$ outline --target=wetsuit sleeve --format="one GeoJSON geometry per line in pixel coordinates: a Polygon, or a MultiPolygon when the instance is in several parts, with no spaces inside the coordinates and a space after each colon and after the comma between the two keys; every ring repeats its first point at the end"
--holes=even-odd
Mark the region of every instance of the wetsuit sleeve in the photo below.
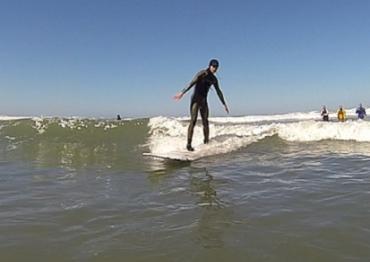
{"type": "Polygon", "coordinates": [[[204,70],[201,70],[201,71],[197,73],[187,87],[184,88],[181,92],[184,94],[192,88],[198,81],[201,75],[202,76],[204,74],[204,70]]]}
{"type": "Polygon", "coordinates": [[[219,87],[218,81],[217,78],[214,84],[214,86],[216,90],[218,96],[223,105],[226,105],[223,94],[220,88],[219,87]]]}

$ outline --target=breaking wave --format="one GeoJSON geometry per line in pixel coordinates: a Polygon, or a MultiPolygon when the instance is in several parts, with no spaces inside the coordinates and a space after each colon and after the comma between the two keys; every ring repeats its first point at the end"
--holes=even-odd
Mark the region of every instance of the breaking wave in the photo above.
{"type": "MultiPolygon", "coordinates": [[[[297,113],[284,115],[240,117],[214,118],[210,118],[210,143],[203,146],[203,135],[202,128],[200,123],[195,127],[193,141],[193,145],[197,150],[193,153],[193,159],[199,158],[212,155],[227,153],[238,150],[251,144],[275,135],[286,141],[293,142],[309,142],[325,140],[351,141],[364,142],[370,142],[370,122],[361,120],[351,119],[345,122],[325,122],[321,121],[318,112],[312,112],[308,113],[297,113]]],[[[188,118],[178,118],[156,117],[150,119],[148,124],[150,129],[149,146],[151,154],[166,156],[174,152],[184,152],[184,150],[187,139],[188,118]]]]}

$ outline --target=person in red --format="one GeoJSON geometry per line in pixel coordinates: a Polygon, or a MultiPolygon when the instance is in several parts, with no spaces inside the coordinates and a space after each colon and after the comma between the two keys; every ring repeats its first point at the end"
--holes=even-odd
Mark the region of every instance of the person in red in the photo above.
{"type": "Polygon", "coordinates": [[[187,145],[186,147],[188,151],[195,151],[191,144],[192,143],[193,131],[197,121],[198,111],[200,111],[201,116],[203,125],[204,141],[206,145],[209,141],[209,127],[208,118],[209,112],[207,100],[207,96],[210,88],[213,85],[215,88],[218,96],[220,100],[223,105],[226,112],[229,113],[229,110],[224,99],[223,94],[219,86],[218,81],[215,74],[219,67],[219,63],[216,59],[212,59],[209,63],[208,68],[198,72],[188,86],[185,88],[174,97],[175,100],[180,100],[186,92],[190,90],[195,85],[195,89],[191,99],[191,103],[190,108],[191,118],[188,130],[187,145]]]}

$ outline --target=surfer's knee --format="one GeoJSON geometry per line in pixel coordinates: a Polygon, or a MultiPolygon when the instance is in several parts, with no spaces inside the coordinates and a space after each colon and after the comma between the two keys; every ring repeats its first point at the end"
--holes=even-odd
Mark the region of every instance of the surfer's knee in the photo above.
{"type": "Polygon", "coordinates": [[[190,125],[195,126],[197,121],[197,120],[195,117],[193,120],[193,117],[190,121],[190,125]]]}
{"type": "Polygon", "coordinates": [[[208,119],[204,118],[203,117],[202,122],[204,127],[208,127],[209,125],[209,123],[208,119]]]}

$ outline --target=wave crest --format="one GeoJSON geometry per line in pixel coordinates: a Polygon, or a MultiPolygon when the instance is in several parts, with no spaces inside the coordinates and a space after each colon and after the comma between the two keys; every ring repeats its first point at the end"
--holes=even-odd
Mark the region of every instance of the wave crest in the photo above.
{"type": "MultiPolygon", "coordinates": [[[[370,122],[359,120],[349,120],[346,122],[326,122],[314,120],[295,120],[289,118],[279,122],[266,118],[266,123],[246,122],[228,118],[222,120],[219,118],[215,121],[211,117],[210,122],[210,143],[207,145],[203,145],[203,136],[202,127],[200,123],[195,127],[193,139],[193,145],[197,150],[191,154],[192,159],[196,159],[207,156],[231,152],[240,149],[265,138],[275,135],[279,136],[283,140],[294,142],[305,142],[327,140],[335,140],[365,142],[370,142],[370,122]]],[[[152,154],[166,156],[172,153],[186,153],[185,148],[187,137],[188,121],[184,118],[176,118],[156,117],[150,119],[149,124],[150,131],[149,142],[149,147],[152,154]]],[[[311,113],[307,118],[312,115],[311,113]]]]}

